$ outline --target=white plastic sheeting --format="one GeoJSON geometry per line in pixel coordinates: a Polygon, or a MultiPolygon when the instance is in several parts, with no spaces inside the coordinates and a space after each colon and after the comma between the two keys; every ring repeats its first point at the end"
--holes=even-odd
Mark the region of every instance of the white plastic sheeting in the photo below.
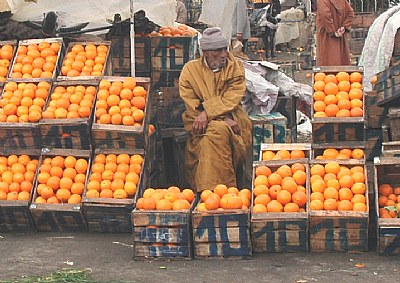
{"type": "Polygon", "coordinates": [[[384,70],[389,67],[390,61],[393,51],[395,34],[400,27],[400,3],[379,16],[373,23],[369,30],[367,38],[360,58],[359,65],[364,67],[363,86],[365,91],[371,91],[372,89],[371,81],[374,75],[384,70]]]}
{"type": "MultiPolygon", "coordinates": [[[[54,11],[63,16],[63,23],[67,26],[79,23],[88,22],[100,22],[106,19],[112,19],[115,13],[120,13],[123,19],[130,18],[130,0],[115,0],[109,1],[87,0],[39,0],[35,3],[22,0],[7,0],[13,14],[13,19],[17,21],[24,21],[36,19],[42,17],[45,12],[54,11]]],[[[134,8],[135,12],[142,9],[146,11],[147,17],[159,25],[168,26],[172,25],[176,17],[175,6],[177,1],[173,0],[132,0],[134,4],[134,8]]]]}

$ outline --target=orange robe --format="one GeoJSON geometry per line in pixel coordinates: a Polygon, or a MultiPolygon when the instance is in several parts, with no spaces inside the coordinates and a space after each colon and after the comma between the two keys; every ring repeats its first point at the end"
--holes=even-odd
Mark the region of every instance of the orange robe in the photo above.
{"type": "Polygon", "coordinates": [[[201,135],[190,135],[186,147],[185,161],[187,170],[186,176],[192,188],[199,192],[208,189],[213,189],[215,185],[220,184],[237,187],[237,180],[236,175],[238,168],[242,166],[252,140],[252,123],[242,108],[241,103],[242,98],[245,94],[246,86],[243,66],[229,53],[227,65],[220,71],[215,73],[205,64],[203,56],[186,64],[183,69],[179,80],[180,96],[185,102],[186,110],[183,114],[183,120],[187,131],[191,133],[194,120],[201,112],[195,108],[202,104],[207,114],[209,120],[205,134],[201,135]],[[227,115],[232,115],[233,119],[240,125],[241,135],[236,135],[224,120],[227,115]]]}
{"type": "Polygon", "coordinates": [[[317,15],[316,19],[317,35],[317,66],[335,66],[350,65],[350,60],[349,33],[351,26],[351,22],[354,15],[353,10],[347,0],[318,0],[317,5],[317,15]],[[335,37],[335,32],[341,27],[345,27],[346,31],[342,37],[335,37]]]}

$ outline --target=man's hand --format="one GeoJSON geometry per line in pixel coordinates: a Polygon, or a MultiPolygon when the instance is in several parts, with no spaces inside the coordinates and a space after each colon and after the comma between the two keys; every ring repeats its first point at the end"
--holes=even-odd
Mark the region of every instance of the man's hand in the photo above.
{"type": "Polygon", "coordinates": [[[237,122],[230,118],[226,118],[224,119],[227,124],[228,124],[235,134],[236,134],[240,135],[241,131],[239,126],[237,122]]]}
{"type": "Polygon", "coordinates": [[[335,33],[336,38],[337,37],[341,37],[343,36],[345,32],[345,28],[343,27],[339,28],[335,33]]]}
{"type": "Polygon", "coordinates": [[[202,111],[195,119],[193,125],[193,134],[198,135],[204,134],[206,131],[207,126],[208,122],[208,117],[206,111],[202,111]]]}

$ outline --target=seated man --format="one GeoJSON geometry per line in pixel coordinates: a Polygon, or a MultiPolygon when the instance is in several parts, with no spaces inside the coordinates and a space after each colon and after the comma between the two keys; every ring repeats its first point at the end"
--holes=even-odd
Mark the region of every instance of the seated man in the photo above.
{"type": "Polygon", "coordinates": [[[187,143],[185,156],[187,172],[187,178],[192,188],[198,192],[208,189],[213,189],[216,184],[238,187],[236,173],[242,169],[246,154],[251,145],[252,135],[252,123],[242,108],[241,103],[242,98],[245,94],[246,86],[243,66],[227,51],[228,41],[222,33],[220,28],[208,28],[203,33],[200,44],[203,54],[200,58],[187,63],[182,70],[179,81],[180,95],[186,106],[186,110],[183,114],[183,120],[187,131],[191,133],[187,143]]]}

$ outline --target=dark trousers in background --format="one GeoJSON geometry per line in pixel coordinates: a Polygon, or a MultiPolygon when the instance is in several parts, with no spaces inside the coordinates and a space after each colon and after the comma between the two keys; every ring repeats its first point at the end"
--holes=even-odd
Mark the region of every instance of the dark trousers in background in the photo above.
{"type": "Polygon", "coordinates": [[[274,42],[276,30],[275,29],[271,29],[268,27],[266,27],[266,30],[262,37],[264,43],[265,57],[267,58],[271,57],[275,57],[275,53],[274,52],[275,46],[274,42]]]}

